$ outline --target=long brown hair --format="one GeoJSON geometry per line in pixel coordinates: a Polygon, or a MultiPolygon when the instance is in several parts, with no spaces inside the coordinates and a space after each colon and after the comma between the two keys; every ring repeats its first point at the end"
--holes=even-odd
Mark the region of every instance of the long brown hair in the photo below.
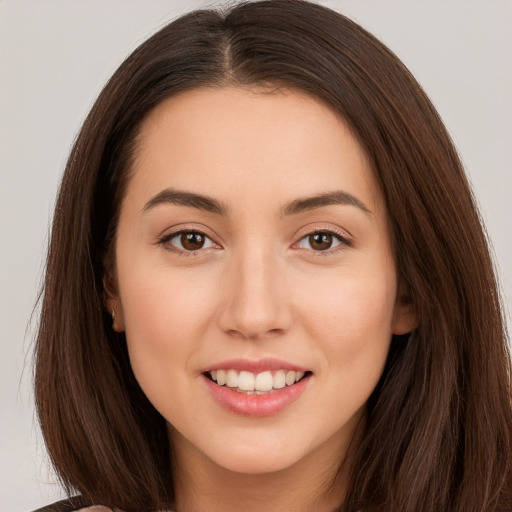
{"type": "Polygon", "coordinates": [[[115,235],[119,207],[129,175],[130,162],[140,122],[165,98],[184,90],[199,87],[272,85],[295,88],[317,97],[347,121],[370,158],[387,204],[398,271],[421,322],[410,335],[394,337],[383,377],[368,402],[368,420],[351,468],[349,487],[340,511],[443,511],[486,512],[512,510],[512,415],[511,368],[503,317],[487,241],[461,163],[439,116],[417,82],[391,51],[354,22],[324,7],[300,0],[274,0],[239,4],[225,12],[204,10],[187,14],[160,30],[127,58],[107,84],[89,114],[71,152],[58,197],[48,257],[36,354],[35,386],[38,415],[51,460],[69,492],[78,491],[95,502],[128,510],[151,510],[171,505],[174,499],[170,469],[171,452],[165,422],[144,395],[131,372],[124,335],[113,332],[104,303],[103,268],[115,235]]]}

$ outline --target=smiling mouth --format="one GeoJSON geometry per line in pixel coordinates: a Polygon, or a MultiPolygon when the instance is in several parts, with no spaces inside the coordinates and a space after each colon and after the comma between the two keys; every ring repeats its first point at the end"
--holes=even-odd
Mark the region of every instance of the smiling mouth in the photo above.
{"type": "Polygon", "coordinates": [[[232,369],[223,370],[223,369],[204,372],[204,375],[219,386],[226,387],[233,391],[246,394],[263,395],[292,386],[311,374],[310,372],[288,370],[266,371],[258,373],[253,373],[248,371],[232,369]]]}

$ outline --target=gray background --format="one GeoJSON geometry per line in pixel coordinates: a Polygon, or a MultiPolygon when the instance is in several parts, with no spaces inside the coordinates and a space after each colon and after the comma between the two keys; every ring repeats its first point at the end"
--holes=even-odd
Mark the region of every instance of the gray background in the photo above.
{"type": "MultiPolygon", "coordinates": [[[[105,82],[127,54],[168,20],[199,5],[216,5],[195,0],[74,0],[0,0],[0,408],[0,512],[25,512],[59,498],[61,494],[50,472],[34,415],[30,388],[31,370],[30,363],[35,321],[29,322],[43,270],[45,249],[57,186],[72,142],[89,108],[105,82]]],[[[440,112],[464,160],[493,243],[504,292],[510,305],[512,295],[512,239],[511,235],[512,145],[512,2],[508,0],[441,0],[361,1],[332,0],[321,2],[354,18],[390,46],[418,78],[440,112]]]]}

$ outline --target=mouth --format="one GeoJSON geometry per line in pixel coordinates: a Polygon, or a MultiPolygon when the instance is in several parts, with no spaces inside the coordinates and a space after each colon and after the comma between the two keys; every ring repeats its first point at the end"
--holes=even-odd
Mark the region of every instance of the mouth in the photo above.
{"type": "Polygon", "coordinates": [[[240,359],[228,361],[205,369],[201,372],[203,380],[213,399],[226,410],[239,416],[252,417],[266,417],[278,414],[292,406],[305,392],[312,380],[313,372],[301,367],[271,358],[252,361],[240,359]]]}
{"type": "Polygon", "coordinates": [[[225,387],[236,392],[251,395],[264,395],[293,386],[309,376],[311,371],[298,371],[282,369],[274,370],[267,370],[262,372],[256,373],[244,370],[230,369],[218,369],[209,371],[203,373],[208,379],[219,386],[225,387]]]}

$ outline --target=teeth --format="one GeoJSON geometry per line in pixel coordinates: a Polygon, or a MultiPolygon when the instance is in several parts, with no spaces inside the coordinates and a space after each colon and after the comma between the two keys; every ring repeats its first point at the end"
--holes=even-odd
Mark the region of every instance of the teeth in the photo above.
{"type": "Polygon", "coordinates": [[[274,378],[274,382],[273,387],[276,389],[280,389],[286,386],[286,382],[285,376],[286,377],[284,370],[280,370],[275,373],[274,378]]]}
{"type": "MultiPolygon", "coordinates": [[[[219,385],[224,385],[226,382],[226,372],[223,370],[218,370],[217,373],[217,378],[216,380],[219,385]]],[[[213,379],[213,376],[212,377],[213,379]]]]}
{"type": "Polygon", "coordinates": [[[296,373],[297,372],[292,371],[288,371],[286,375],[285,381],[287,386],[289,386],[295,383],[296,373]]]}
{"type": "Polygon", "coordinates": [[[261,373],[257,374],[254,385],[254,389],[260,391],[270,391],[273,387],[273,379],[272,375],[270,371],[268,371],[261,373]]]}
{"type": "Polygon", "coordinates": [[[238,381],[238,375],[236,371],[236,370],[231,369],[227,371],[226,378],[226,385],[229,387],[237,387],[238,381]]]}
{"type": "Polygon", "coordinates": [[[256,374],[246,371],[240,371],[233,369],[227,370],[214,370],[209,372],[212,379],[219,385],[225,385],[238,391],[259,394],[264,394],[274,389],[281,389],[287,386],[293,385],[304,377],[305,372],[300,372],[281,370],[276,371],[273,375],[271,371],[266,371],[256,374]]]}
{"type": "Polygon", "coordinates": [[[238,377],[238,386],[237,386],[240,390],[247,391],[255,391],[255,379],[253,374],[249,372],[245,371],[241,371],[238,377]]]}

